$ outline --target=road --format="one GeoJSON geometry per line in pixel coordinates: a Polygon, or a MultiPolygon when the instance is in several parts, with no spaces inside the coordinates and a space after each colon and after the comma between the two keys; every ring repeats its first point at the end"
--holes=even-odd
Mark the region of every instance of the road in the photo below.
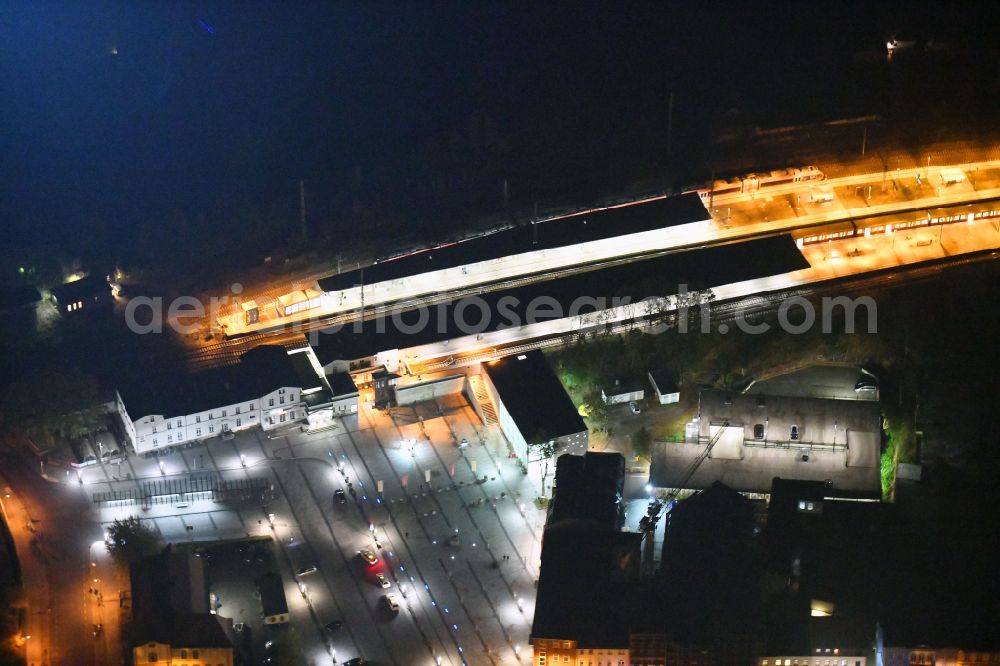
{"type": "Polygon", "coordinates": [[[30,638],[26,644],[28,666],[107,664],[121,663],[117,609],[117,590],[107,557],[97,560],[98,567],[91,567],[91,545],[102,538],[102,532],[82,487],[77,483],[56,483],[44,480],[39,474],[38,466],[29,458],[6,450],[4,457],[2,484],[11,489],[11,497],[3,499],[15,541],[28,597],[28,622],[30,638]],[[95,597],[88,592],[93,587],[100,587],[111,604],[97,606],[95,597]],[[102,623],[105,631],[95,637],[93,631],[94,623],[102,623]],[[103,578],[97,585],[93,581],[94,577],[103,578]]]}

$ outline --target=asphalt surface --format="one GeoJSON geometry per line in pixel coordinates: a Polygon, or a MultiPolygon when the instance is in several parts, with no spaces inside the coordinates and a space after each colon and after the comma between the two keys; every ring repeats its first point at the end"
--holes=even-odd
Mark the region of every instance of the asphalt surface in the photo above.
{"type": "MultiPolygon", "coordinates": [[[[343,420],[335,430],[312,435],[293,430],[269,439],[261,432],[244,432],[231,441],[215,440],[156,460],[133,458],[120,468],[97,465],[82,473],[87,495],[111,489],[121,490],[158,479],[217,473],[224,479],[265,478],[273,485],[273,500],[262,507],[259,502],[225,503],[202,499],[154,503],[145,510],[136,505],[93,507],[101,524],[133,513],[154,524],[166,540],[191,542],[265,536],[274,542],[292,621],[309,664],[340,662],[358,656],[380,664],[444,664],[499,664],[530,660],[529,635],[544,515],[532,503],[541,482],[536,473],[524,475],[507,456],[507,444],[496,425],[485,429],[463,398],[453,396],[387,413],[367,410],[343,420]],[[368,568],[358,553],[363,548],[378,553],[379,564],[368,568]],[[395,594],[401,605],[398,615],[390,612],[383,597],[388,591],[395,594]],[[385,573],[392,587],[383,591],[375,581],[375,572],[385,573]],[[295,571],[314,564],[319,570],[296,579],[295,571]],[[345,505],[334,501],[335,489],[349,491],[345,505]],[[343,620],[344,627],[331,632],[323,627],[333,620],[343,620]],[[461,450],[454,442],[467,438],[471,445],[461,450]]],[[[242,621],[259,611],[241,598],[239,602],[225,600],[219,614],[242,621]]]]}

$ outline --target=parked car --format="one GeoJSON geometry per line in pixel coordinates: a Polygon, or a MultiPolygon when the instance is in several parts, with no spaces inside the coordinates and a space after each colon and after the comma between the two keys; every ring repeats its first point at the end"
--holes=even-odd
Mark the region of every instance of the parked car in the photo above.
{"type": "Polygon", "coordinates": [[[628,404],[630,409],[633,414],[641,414],[641,408],[637,402],[632,401],[628,404]]]}
{"type": "Polygon", "coordinates": [[[360,552],[361,556],[366,562],[370,566],[374,566],[378,564],[379,560],[376,554],[370,550],[362,549],[360,552]]]}
{"type": "Polygon", "coordinates": [[[468,439],[466,438],[462,438],[458,444],[458,447],[461,449],[467,448],[469,445],[468,439]]]}
{"type": "Polygon", "coordinates": [[[391,593],[387,593],[384,597],[387,607],[388,605],[389,610],[396,614],[399,610],[399,604],[395,594],[391,593]]]}
{"type": "Polygon", "coordinates": [[[325,629],[329,631],[335,631],[340,629],[344,626],[343,621],[339,620],[333,620],[325,625],[325,629]]]}
{"type": "Polygon", "coordinates": [[[347,503],[345,491],[342,489],[337,489],[334,493],[334,500],[338,503],[343,504],[347,503]]]}
{"type": "Polygon", "coordinates": [[[856,393],[865,393],[877,391],[877,384],[875,380],[870,378],[861,378],[855,385],[854,389],[856,393]]]}
{"type": "Polygon", "coordinates": [[[391,587],[391,584],[388,578],[382,573],[377,573],[375,577],[377,582],[382,589],[387,589],[391,587]]]}
{"type": "Polygon", "coordinates": [[[304,567],[300,569],[296,572],[296,576],[302,576],[307,575],[313,573],[317,571],[317,567],[313,565],[309,565],[311,566],[304,567]]]}

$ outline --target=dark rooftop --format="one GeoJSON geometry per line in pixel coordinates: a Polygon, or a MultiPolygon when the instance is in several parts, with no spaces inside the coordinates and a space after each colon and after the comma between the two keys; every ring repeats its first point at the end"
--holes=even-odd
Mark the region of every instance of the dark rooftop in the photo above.
{"type": "Polygon", "coordinates": [[[58,303],[70,303],[95,297],[106,295],[110,296],[111,288],[106,278],[102,275],[93,273],[81,279],[52,287],[51,292],[58,303]]]}
{"type": "Polygon", "coordinates": [[[520,355],[508,357],[485,364],[483,368],[496,389],[502,402],[521,433],[529,444],[553,439],[586,431],[586,426],[572,401],[541,351],[535,350],[520,355]]]}
{"type": "Polygon", "coordinates": [[[259,591],[262,609],[265,616],[280,615],[288,612],[287,603],[281,578],[277,574],[271,573],[266,573],[257,579],[256,583],[259,591]]]}
{"type": "Polygon", "coordinates": [[[259,398],[281,387],[299,387],[302,380],[295,364],[282,346],[263,345],[246,352],[238,364],[216,368],[193,374],[180,373],[152,378],[147,382],[119,389],[125,408],[132,419],[137,420],[148,415],[180,416],[259,398]]]}
{"type": "Polygon", "coordinates": [[[159,553],[133,563],[130,568],[134,626],[132,644],[137,645],[154,641],[183,647],[231,647],[231,643],[218,617],[209,613],[209,594],[205,576],[205,561],[186,551],[176,551],[169,545],[159,553]]]}
{"type": "Polygon", "coordinates": [[[649,376],[651,377],[657,388],[661,393],[667,393],[676,392],[678,388],[677,373],[675,369],[664,367],[654,367],[648,371],[649,376]]]}
{"type": "MultiPolygon", "coordinates": [[[[649,296],[661,296],[677,293],[679,284],[686,284],[691,289],[706,288],[798,270],[808,266],[791,237],[785,235],[704,249],[684,251],[595,271],[583,272],[564,278],[536,283],[509,290],[485,293],[476,297],[485,303],[491,315],[480,324],[475,321],[479,314],[469,314],[469,325],[459,329],[449,308],[444,326],[437,326],[438,311],[432,309],[429,321],[436,325],[419,325],[421,312],[414,310],[389,317],[322,330],[314,350],[323,365],[339,360],[353,360],[371,356],[383,351],[433,343],[473,333],[487,332],[511,327],[510,316],[528,323],[528,305],[539,297],[554,298],[566,313],[573,304],[581,315],[595,311],[597,306],[573,301],[580,298],[607,299],[629,296],[635,302],[649,296]],[[498,307],[502,298],[505,307],[498,307]]],[[[532,312],[535,322],[559,318],[545,307],[532,312]]],[[[478,313],[478,307],[469,307],[470,313],[478,313]]]]}
{"type": "Polygon", "coordinates": [[[541,563],[535,611],[531,633],[531,637],[576,640],[580,648],[596,647],[609,648],[628,646],[629,637],[628,628],[629,608],[633,601],[628,586],[636,580],[638,574],[640,533],[612,532],[591,522],[569,520],[546,529],[543,537],[541,563]]]}
{"type": "Polygon", "coordinates": [[[327,373],[327,380],[330,385],[334,397],[339,397],[358,394],[358,389],[351,377],[348,373],[343,372],[327,373]]]}
{"type": "Polygon", "coordinates": [[[527,224],[382,260],[371,266],[319,279],[321,289],[330,292],[354,287],[362,283],[371,284],[527,252],[561,247],[709,219],[709,215],[697,194],[687,194],[644,203],[577,214],[535,224],[527,224]]]}
{"type": "Polygon", "coordinates": [[[553,499],[547,520],[550,525],[563,520],[577,519],[593,521],[606,529],[616,531],[621,529],[624,519],[620,500],[624,484],[625,458],[619,453],[588,452],[582,456],[564,455],[557,457],[553,499]]]}

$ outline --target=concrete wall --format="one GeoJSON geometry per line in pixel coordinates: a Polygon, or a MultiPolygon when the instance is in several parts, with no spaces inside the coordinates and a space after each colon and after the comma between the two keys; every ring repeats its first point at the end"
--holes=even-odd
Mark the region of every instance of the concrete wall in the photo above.
{"type": "Polygon", "coordinates": [[[465,374],[441,378],[431,381],[418,383],[395,387],[397,405],[408,405],[432,400],[445,395],[463,392],[466,384],[465,374]]]}

